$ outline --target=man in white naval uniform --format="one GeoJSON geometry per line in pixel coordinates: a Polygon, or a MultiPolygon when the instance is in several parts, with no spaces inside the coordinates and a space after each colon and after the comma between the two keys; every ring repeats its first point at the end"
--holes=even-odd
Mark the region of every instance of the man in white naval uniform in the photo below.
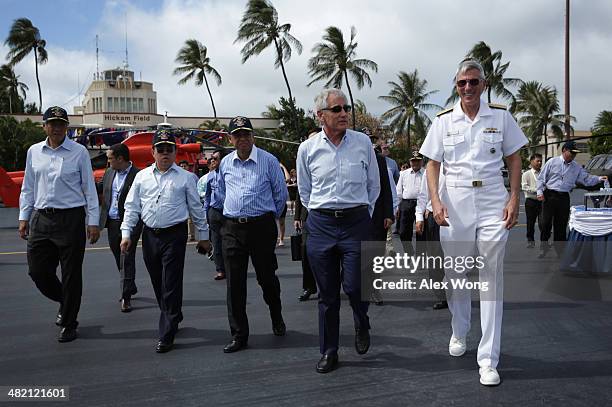
{"type": "MultiPolygon", "coordinates": [[[[431,198],[434,218],[440,226],[440,238],[445,256],[484,256],[483,266],[479,270],[479,280],[488,282],[488,292],[480,291],[481,300],[480,307],[482,335],[477,354],[481,385],[497,385],[501,380],[496,369],[499,359],[502,315],[503,311],[503,260],[509,229],[516,225],[518,220],[521,168],[519,150],[528,141],[509,112],[502,106],[485,103],[479,98],[487,86],[482,66],[475,61],[465,60],[460,64],[455,77],[456,88],[461,100],[453,108],[440,112],[435,119],[420,150],[421,154],[430,158],[427,168],[427,180],[431,198]],[[510,197],[504,186],[501,171],[504,156],[510,173],[510,197]],[[446,188],[439,194],[438,183],[441,162],[445,164],[446,188]]],[[[447,295],[452,318],[452,333],[448,352],[453,356],[462,356],[466,350],[466,338],[470,328],[471,302],[469,290],[453,290],[450,284],[447,295]]],[[[455,270],[446,268],[446,280],[457,276],[455,270]]]]}

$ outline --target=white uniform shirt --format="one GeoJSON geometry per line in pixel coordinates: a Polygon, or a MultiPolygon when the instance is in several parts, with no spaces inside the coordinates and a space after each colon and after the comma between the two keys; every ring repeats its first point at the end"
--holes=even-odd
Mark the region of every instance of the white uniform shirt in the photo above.
{"type": "MultiPolygon", "coordinates": [[[[422,223],[424,220],[424,216],[425,210],[431,212],[433,211],[427,182],[426,169],[423,174],[421,186],[417,199],[417,204],[415,212],[417,222],[421,221],[422,223]]],[[[445,187],[445,177],[444,173],[441,168],[438,182],[439,188],[439,194],[441,194],[445,187]]]]}
{"type": "Polygon", "coordinates": [[[397,184],[397,194],[400,199],[417,199],[421,185],[421,182],[423,178],[424,171],[421,167],[420,171],[414,172],[411,168],[400,172],[400,177],[397,184]]]}
{"type": "Polygon", "coordinates": [[[527,139],[509,112],[502,108],[493,108],[481,100],[479,111],[473,121],[462,111],[460,101],[456,103],[452,111],[438,115],[434,120],[426,138],[421,148],[420,153],[434,160],[445,164],[447,185],[457,185],[455,181],[464,183],[478,180],[490,183],[503,182],[501,171],[503,164],[502,157],[506,157],[514,153],[527,143],[527,139]]]}

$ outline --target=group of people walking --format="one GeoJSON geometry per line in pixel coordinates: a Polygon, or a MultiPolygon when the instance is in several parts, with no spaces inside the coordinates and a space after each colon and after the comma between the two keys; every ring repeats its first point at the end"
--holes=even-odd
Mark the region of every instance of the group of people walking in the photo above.
{"type": "MultiPolygon", "coordinates": [[[[509,230],[517,224],[521,184],[521,149],[528,141],[506,108],[482,102],[480,97],[487,85],[481,65],[469,59],[460,64],[454,78],[460,101],[437,115],[419,152],[410,157],[411,168],[399,173],[383,151],[382,142],[367,129],[355,131],[348,128],[351,106],[340,89],[324,89],[315,99],[315,114],[323,127],[300,145],[297,154],[297,176],[291,178],[290,187],[295,187],[295,227],[303,231],[304,280],[301,301],[318,292],[319,348],[321,356],[315,370],[326,374],[338,366],[341,287],[349,298],[355,331],[354,346],[358,354],[366,354],[370,347],[369,299],[363,297],[362,276],[369,265],[362,262],[363,241],[380,242],[380,253],[390,255],[391,225],[400,217],[400,235],[406,254],[417,255],[421,252],[458,256],[487,254],[480,276],[492,283],[493,297],[481,298],[480,312],[482,332],[477,354],[481,384],[498,385],[503,305],[503,257],[509,230]],[[505,188],[501,174],[504,158],[510,174],[510,192],[505,188]],[[416,250],[411,242],[415,222],[417,239],[416,250]],[[425,155],[429,159],[425,172],[421,167],[425,155]]],[[[199,252],[212,254],[218,279],[227,279],[227,309],[231,339],[222,350],[228,354],[248,348],[249,326],[246,303],[248,262],[252,264],[270,314],[272,334],[282,337],[285,333],[275,250],[278,236],[277,221],[285,209],[288,196],[287,181],[276,157],[255,145],[251,120],[240,115],[230,120],[228,133],[235,150],[225,156],[224,150],[215,150],[210,159],[210,172],[197,182],[189,172],[176,165],[177,140],[170,130],[158,130],[151,141],[154,164],[140,171],[132,165],[126,145],[115,145],[107,151],[109,166],[102,182],[102,204],[100,209],[87,149],[65,137],[69,119],[64,108],[52,107],[43,116],[47,139],[29,148],[20,202],[19,233],[27,241],[29,274],[42,293],[60,304],[56,322],[60,327],[59,342],[76,340],[82,285],[82,266],[86,235],[91,243],[98,241],[100,228],[108,228],[109,243],[121,276],[121,312],[131,311],[131,297],[138,292],[134,281],[136,244],[141,238],[143,256],[160,310],[157,353],[170,352],[182,319],[183,273],[188,233],[187,219],[193,222],[199,252]],[[61,264],[61,280],[56,277],[57,264],[61,264]]],[[[573,160],[575,145],[565,144],[562,157],[549,161],[538,175],[540,158],[532,156],[532,169],[524,175],[522,184],[529,200],[528,222],[534,222],[544,201],[543,224],[554,223],[555,240],[564,240],[568,195],[577,180],[591,186],[602,178],[588,176],[573,160]]],[[[447,351],[457,358],[466,352],[471,313],[470,294],[437,289],[434,309],[450,308],[452,333],[447,351]]],[[[436,282],[449,277],[449,270],[429,270],[436,282]]],[[[533,241],[533,226],[528,227],[528,238],[533,241]]],[[[381,296],[372,299],[382,305],[381,296]]]]}

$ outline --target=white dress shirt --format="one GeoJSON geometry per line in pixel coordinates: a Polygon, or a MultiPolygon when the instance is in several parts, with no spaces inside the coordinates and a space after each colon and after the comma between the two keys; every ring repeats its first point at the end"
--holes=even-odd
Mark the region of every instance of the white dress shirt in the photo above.
{"type": "Polygon", "coordinates": [[[89,153],[85,147],[65,137],[63,143],[58,147],[54,149],[48,145],[47,140],[34,144],[28,149],[24,177],[20,197],[20,207],[19,220],[29,221],[33,209],[43,209],[47,208],[66,209],[86,206],[86,210],[88,218],[87,222],[89,226],[98,226],[99,220],[99,205],[89,153]]]}
{"type": "MultiPolygon", "coordinates": [[[[415,212],[417,222],[424,221],[424,214],[426,210],[430,212],[433,211],[429,192],[428,187],[426,173],[425,169],[422,177],[420,190],[417,199],[417,204],[415,212]]],[[[442,195],[442,192],[445,188],[445,178],[443,170],[441,168],[440,172],[438,184],[439,188],[439,194],[442,195]]]]}
{"type": "Polygon", "coordinates": [[[187,220],[190,214],[194,225],[198,228],[199,240],[208,240],[208,228],[204,209],[197,191],[196,181],[192,173],[185,170],[174,164],[165,172],[161,173],[154,164],[140,171],[136,176],[128,194],[124,205],[125,209],[124,219],[121,225],[122,237],[129,238],[132,230],[136,225],[140,216],[147,227],[152,228],[167,228],[187,220]]]}
{"type": "Polygon", "coordinates": [[[536,170],[532,168],[522,174],[522,178],[521,185],[524,192],[525,198],[537,199],[537,178],[541,172],[536,170]]]}
{"type": "Polygon", "coordinates": [[[415,172],[411,168],[400,172],[400,177],[396,186],[397,190],[397,194],[400,199],[417,199],[420,190],[424,172],[422,168],[415,172]]]}

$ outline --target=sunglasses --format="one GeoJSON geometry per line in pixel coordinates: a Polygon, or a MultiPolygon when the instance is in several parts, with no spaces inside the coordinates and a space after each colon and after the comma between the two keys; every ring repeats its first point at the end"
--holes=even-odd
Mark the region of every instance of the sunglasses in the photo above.
{"type": "Polygon", "coordinates": [[[170,153],[174,152],[174,146],[170,145],[159,145],[155,147],[156,151],[161,154],[166,153],[170,153]]]}
{"type": "Polygon", "coordinates": [[[347,113],[351,112],[352,108],[352,106],[347,104],[348,105],[340,106],[342,105],[337,105],[330,108],[323,108],[322,110],[326,111],[330,111],[334,113],[339,113],[343,110],[347,113]]]}
{"type": "Polygon", "coordinates": [[[473,79],[465,80],[466,79],[458,80],[456,83],[459,88],[463,88],[464,87],[469,83],[470,86],[475,87],[479,85],[481,81],[481,79],[475,78],[477,79],[473,79]]]}

